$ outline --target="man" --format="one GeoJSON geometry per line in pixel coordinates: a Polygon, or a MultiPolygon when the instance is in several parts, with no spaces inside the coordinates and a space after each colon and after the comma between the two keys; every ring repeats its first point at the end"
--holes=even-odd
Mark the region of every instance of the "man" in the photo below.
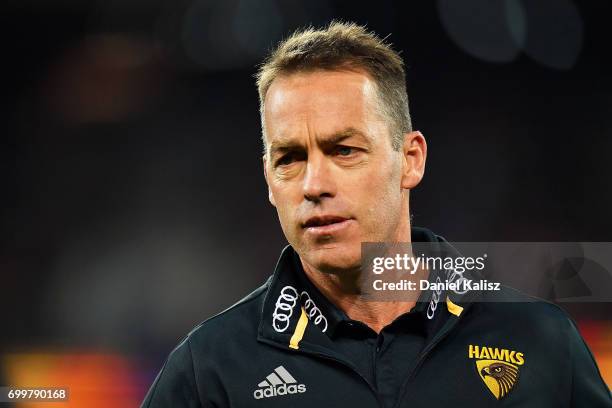
{"type": "MultiPolygon", "coordinates": [[[[409,193],[422,179],[428,149],[423,135],[411,128],[403,65],[399,55],[373,34],[354,24],[334,23],[324,29],[299,31],[276,48],[259,71],[258,80],[264,148],[263,165],[271,204],[276,207],[282,229],[290,245],[283,251],[272,277],[261,287],[230,308],[196,327],[171,353],[143,403],[143,407],[256,407],[260,406],[323,407],[480,407],[505,405],[543,407],[612,407],[611,397],[588,350],[570,319],[558,307],[545,302],[533,302],[509,289],[496,294],[456,294],[426,290],[416,299],[366,299],[358,284],[367,268],[362,258],[362,242],[396,243],[425,242],[435,248],[449,248],[444,240],[426,229],[410,228],[409,193]],[[486,302],[484,296],[519,299],[515,302],[486,302]]],[[[430,280],[439,274],[428,270],[430,280]]]]}

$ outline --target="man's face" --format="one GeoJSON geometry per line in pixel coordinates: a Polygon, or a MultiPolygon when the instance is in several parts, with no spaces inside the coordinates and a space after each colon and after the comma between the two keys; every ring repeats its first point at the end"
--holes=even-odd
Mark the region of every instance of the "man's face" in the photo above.
{"type": "Polygon", "coordinates": [[[360,267],[361,242],[397,241],[410,239],[402,236],[399,230],[409,225],[407,192],[404,188],[406,162],[403,150],[395,151],[392,147],[387,118],[379,113],[379,103],[374,82],[365,73],[346,71],[314,71],[275,78],[266,95],[265,116],[267,151],[263,161],[271,203],[276,207],[282,228],[287,239],[305,262],[321,271],[333,273],[360,267]]]}

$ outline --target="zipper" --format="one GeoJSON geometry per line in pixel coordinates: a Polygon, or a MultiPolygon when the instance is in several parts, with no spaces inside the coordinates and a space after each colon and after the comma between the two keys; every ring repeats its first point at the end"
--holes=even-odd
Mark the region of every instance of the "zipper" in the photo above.
{"type": "Polygon", "coordinates": [[[379,357],[380,352],[382,348],[382,344],[384,343],[384,340],[381,343],[381,339],[384,339],[383,335],[379,333],[374,343],[371,351],[372,357],[372,361],[373,377],[374,383],[376,386],[378,382],[377,375],[377,368],[379,357]]]}

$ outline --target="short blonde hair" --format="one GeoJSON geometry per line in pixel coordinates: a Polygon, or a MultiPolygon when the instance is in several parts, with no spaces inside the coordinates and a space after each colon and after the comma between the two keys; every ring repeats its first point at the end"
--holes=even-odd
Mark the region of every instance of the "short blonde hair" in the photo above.
{"type": "Polygon", "coordinates": [[[392,144],[395,149],[399,149],[403,142],[403,135],[412,130],[406,87],[404,65],[400,56],[388,43],[362,26],[352,23],[333,21],[327,27],[320,29],[308,28],[294,32],[290,37],[280,42],[271,52],[259,68],[256,77],[259,96],[263,143],[265,148],[264,106],[266,94],[273,81],[281,75],[318,70],[362,70],[371,76],[374,81],[381,104],[381,111],[389,119],[392,144]]]}

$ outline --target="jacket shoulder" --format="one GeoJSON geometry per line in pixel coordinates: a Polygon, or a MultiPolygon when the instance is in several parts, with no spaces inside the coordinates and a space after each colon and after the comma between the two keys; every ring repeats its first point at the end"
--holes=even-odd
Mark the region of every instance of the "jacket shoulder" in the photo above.
{"type": "Polygon", "coordinates": [[[518,290],[506,286],[502,286],[500,291],[490,292],[484,294],[476,309],[484,315],[513,326],[521,327],[521,331],[530,331],[534,334],[549,335],[554,336],[571,328],[573,323],[567,312],[559,306],[546,300],[526,294],[518,290]]]}
{"type": "Polygon", "coordinates": [[[201,398],[223,398],[216,394],[210,395],[210,390],[221,389],[221,385],[214,382],[219,380],[214,373],[221,359],[229,355],[241,355],[248,341],[255,338],[264,296],[267,292],[270,280],[225,310],[203,321],[189,332],[170,353],[141,406],[145,408],[174,406],[195,407],[204,406],[201,398]],[[207,395],[202,388],[202,384],[209,386],[207,395]]]}
{"type": "Polygon", "coordinates": [[[208,318],[197,325],[188,333],[186,337],[189,341],[197,343],[215,338],[227,338],[226,336],[244,335],[245,331],[251,333],[256,333],[260,318],[264,299],[270,284],[270,278],[265,283],[234,304],[219,313],[208,318]]]}

